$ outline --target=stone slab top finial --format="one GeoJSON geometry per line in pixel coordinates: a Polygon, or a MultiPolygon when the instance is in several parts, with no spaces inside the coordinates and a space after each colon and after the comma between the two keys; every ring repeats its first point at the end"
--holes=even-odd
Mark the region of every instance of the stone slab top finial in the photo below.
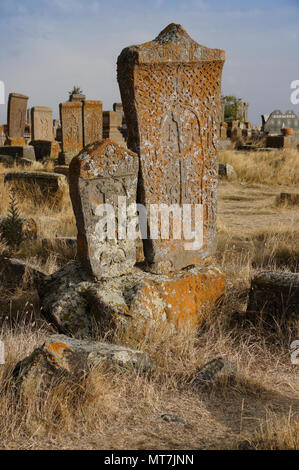
{"type": "Polygon", "coordinates": [[[180,62],[214,61],[217,60],[225,62],[225,51],[218,49],[212,49],[201,45],[194,41],[187,33],[180,24],[171,23],[161,31],[159,35],[153,40],[139,45],[135,45],[125,48],[120,55],[118,59],[118,63],[125,61],[129,61],[138,64],[155,63],[159,62],[163,63],[180,62]]]}

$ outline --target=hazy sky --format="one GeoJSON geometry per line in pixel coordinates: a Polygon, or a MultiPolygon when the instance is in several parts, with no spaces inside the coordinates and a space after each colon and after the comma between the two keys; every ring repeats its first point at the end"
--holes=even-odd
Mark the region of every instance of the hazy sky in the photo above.
{"type": "MultiPolygon", "coordinates": [[[[58,117],[58,104],[68,99],[68,91],[75,85],[81,86],[89,99],[102,99],[105,109],[112,109],[112,103],[120,100],[116,74],[116,63],[118,55],[124,47],[153,39],[170,22],[180,23],[194,40],[209,47],[224,49],[227,56],[223,76],[223,93],[235,95],[250,103],[249,119],[255,124],[260,124],[260,115],[278,108],[284,111],[292,109],[299,115],[299,105],[293,106],[290,101],[290,83],[294,80],[299,80],[299,0],[273,0],[247,1],[227,0],[54,0],[0,0],[0,80],[4,81],[6,94],[12,91],[29,95],[29,105],[51,106],[58,117]]],[[[6,105],[0,105],[0,123],[6,123],[6,105]]]]}

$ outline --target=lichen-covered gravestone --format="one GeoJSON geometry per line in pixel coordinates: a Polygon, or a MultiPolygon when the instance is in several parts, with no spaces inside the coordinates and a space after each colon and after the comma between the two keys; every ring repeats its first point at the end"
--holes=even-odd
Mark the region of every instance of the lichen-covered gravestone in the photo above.
{"type": "MultiPolygon", "coordinates": [[[[220,99],[222,70],[225,59],[225,52],[218,49],[209,49],[193,41],[180,25],[170,24],[153,41],[123,49],[118,59],[118,78],[128,131],[128,148],[139,154],[140,160],[140,178],[138,192],[138,201],[146,206],[149,219],[150,206],[154,204],[178,205],[182,207],[187,204],[203,206],[203,244],[195,250],[185,250],[185,239],[148,239],[144,241],[145,256],[152,272],[157,273],[176,271],[190,265],[198,265],[213,253],[215,246],[216,218],[217,174],[218,169],[216,156],[217,130],[220,119],[220,99]]],[[[192,210],[192,225],[198,223],[192,210]]]]}
{"type": "Polygon", "coordinates": [[[84,146],[94,143],[94,142],[102,140],[102,133],[103,129],[102,118],[102,102],[98,100],[84,100],[83,103],[83,140],[84,146]]]}
{"type": "Polygon", "coordinates": [[[54,136],[53,135],[53,113],[51,108],[45,107],[37,106],[32,108],[31,109],[32,135],[32,141],[38,141],[40,140],[45,141],[53,141],[54,136]]]}
{"type": "Polygon", "coordinates": [[[25,145],[24,135],[25,127],[26,113],[28,98],[28,96],[16,93],[10,93],[8,101],[8,115],[7,119],[8,129],[8,133],[7,144],[15,146],[21,146],[25,145]]]}
{"type": "MultiPolygon", "coordinates": [[[[70,192],[78,229],[78,256],[81,263],[90,274],[99,279],[118,276],[130,272],[136,262],[136,240],[127,237],[125,232],[121,236],[118,229],[120,220],[119,207],[128,207],[136,202],[136,198],[138,171],[138,155],[122,147],[113,141],[107,139],[85,147],[81,153],[72,160],[70,167],[70,192]],[[110,217],[106,210],[109,203],[112,207],[116,218],[112,217],[111,221],[114,239],[110,238],[104,218],[110,217]]],[[[126,229],[127,218],[124,223],[126,229]]]]}
{"type": "Polygon", "coordinates": [[[62,149],[65,160],[69,163],[72,157],[76,155],[83,147],[83,130],[82,107],[82,102],[75,102],[66,102],[60,104],[60,117],[62,129],[62,149]]]}

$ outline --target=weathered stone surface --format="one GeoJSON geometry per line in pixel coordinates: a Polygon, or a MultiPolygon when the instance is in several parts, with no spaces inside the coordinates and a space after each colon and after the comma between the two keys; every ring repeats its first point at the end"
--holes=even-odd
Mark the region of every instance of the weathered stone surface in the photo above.
{"type": "Polygon", "coordinates": [[[72,102],[81,102],[85,101],[86,95],[85,95],[81,93],[74,93],[70,95],[70,97],[69,101],[72,102]]]}
{"type": "Polygon", "coordinates": [[[19,186],[28,185],[37,185],[40,189],[42,193],[46,195],[55,193],[63,189],[67,184],[67,180],[65,176],[60,174],[53,173],[47,172],[26,171],[22,172],[12,172],[6,173],[4,179],[4,183],[8,183],[15,186],[17,190],[19,186]]]}
{"type": "Polygon", "coordinates": [[[28,96],[23,95],[15,93],[10,93],[8,101],[8,115],[7,119],[8,127],[8,138],[9,144],[14,145],[25,145],[24,136],[25,129],[26,111],[27,108],[28,96]]]}
{"type": "Polygon", "coordinates": [[[298,318],[299,312],[299,273],[273,272],[268,272],[260,273],[252,279],[247,309],[248,318],[261,318],[268,322],[268,326],[272,324],[277,320],[281,322],[287,321],[293,318],[298,318]]]}
{"type": "Polygon", "coordinates": [[[51,108],[45,107],[37,106],[32,108],[31,109],[31,123],[32,127],[31,130],[31,134],[32,141],[53,141],[53,112],[51,108]]]}
{"type": "Polygon", "coordinates": [[[115,224],[115,240],[110,240],[101,227],[104,213],[100,213],[105,204],[110,204],[113,208],[118,221],[118,211],[119,197],[123,197],[123,201],[128,206],[136,201],[138,170],[138,157],[134,153],[112,141],[108,139],[85,147],[81,153],[72,160],[69,173],[70,192],[78,230],[78,257],[85,269],[92,275],[99,279],[107,277],[119,276],[130,272],[136,261],[136,241],[126,236],[122,240],[115,224]]]}
{"type": "Polygon", "coordinates": [[[218,171],[219,177],[230,179],[236,178],[237,175],[233,167],[227,163],[219,163],[218,171]]]}
{"type": "Polygon", "coordinates": [[[3,155],[8,155],[13,157],[17,159],[24,158],[28,159],[29,160],[35,161],[35,154],[34,147],[30,145],[24,146],[9,146],[5,145],[7,146],[0,147],[0,154],[3,155]]]}
{"type": "Polygon", "coordinates": [[[192,385],[198,388],[202,388],[213,385],[217,380],[232,379],[235,375],[237,371],[236,365],[230,361],[225,358],[218,358],[209,362],[202,367],[198,372],[196,376],[192,382],[192,385]]]}
{"type": "Polygon", "coordinates": [[[102,108],[102,102],[94,100],[88,100],[83,102],[83,142],[84,146],[94,143],[98,141],[102,140],[103,129],[102,108]]]}
{"type": "Polygon", "coordinates": [[[24,281],[26,285],[30,284],[36,287],[39,283],[43,281],[46,276],[47,275],[35,266],[23,260],[12,258],[2,258],[0,262],[0,275],[1,283],[11,288],[14,287],[20,287],[24,281]]]}
{"type": "Polygon", "coordinates": [[[216,268],[212,266],[189,268],[172,276],[151,274],[135,267],[132,273],[127,275],[95,282],[91,281],[78,264],[71,264],[51,276],[47,277],[39,289],[43,315],[56,326],[59,332],[70,333],[77,336],[89,335],[93,321],[106,325],[111,323],[141,325],[148,327],[153,323],[167,320],[177,328],[183,328],[187,325],[200,325],[209,310],[225,291],[225,276],[216,268]]]}
{"type": "Polygon", "coordinates": [[[153,272],[174,271],[193,264],[199,264],[215,250],[216,217],[217,169],[216,145],[220,114],[220,97],[222,69],[225,59],[224,51],[204,47],[192,40],[180,25],[171,24],[154,40],[141,45],[129,47],[123,50],[118,59],[118,79],[128,132],[128,148],[139,154],[141,164],[138,197],[138,201],[144,204],[149,212],[150,204],[203,204],[203,246],[201,250],[185,251],[184,240],[155,240],[149,239],[144,241],[145,257],[153,272]]]}
{"type": "Polygon", "coordinates": [[[31,355],[19,362],[15,367],[13,374],[16,383],[22,386],[24,392],[26,389],[26,385],[34,380],[41,389],[44,386],[54,377],[62,376],[67,377],[80,378],[88,373],[93,368],[103,363],[116,365],[122,368],[129,368],[133,367],[139,371],[144,372],[150,371],[152,367],[152,360],[148,353],[113,344],[71,338],[64,335],[52,335],[46,339],[42,346],[36,348],[31,355]]]}
{"type": "MultiPolygon", "coordinates": [[[[37,226],[35,221],[31,218],[23,218],[22,223],[22,232],[24,239],[36,239],[37,237],[37,226]]],[[[0,233],[1,233],[5,225],[7,218],[3,216],[0,216],[0,233]]]]}
{"type": "Polygon", "coordinates": [[[62,129],[62,152],[67,153],[74,155],[80,151],[83,147],[83,131],[82,108],[83,105],[81,101],[78,102],[74,101],[60,104],[60,117],[62,129]]]}

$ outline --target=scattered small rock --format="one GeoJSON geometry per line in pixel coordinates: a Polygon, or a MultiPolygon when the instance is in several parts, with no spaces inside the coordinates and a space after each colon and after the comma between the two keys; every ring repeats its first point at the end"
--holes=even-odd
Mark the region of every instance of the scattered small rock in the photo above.
{"type": "Polygon", "coordinates": [[[230,179],[236,178],[237,175],[236,172],[232,166],[227,163],[219,163],[219,167],[218,171],[219,177],[230,179]]]}
{"type": "Polygon", "coordinates": [[[169,423],[180,423],[185,424],[185,422],[180,416],[172,414],[166,413],[164,414],[162,414],[161,417],[163,420],[169,423]]]}
{"type": "Polygon", "coordinates": [[[152,366],[152,360],[148,353],[118,345],[88,340],[79,340],[63,335],[52,335],[46,339],[42,346],[36,348],[30,355],[19,362],[15,367],[13,374],[16,385],[23,387],[32,387],[32,380],[41,390],[46,387],[53,378],[65,377],[72,378],[77,380],[87,375],[91,369],[104,362],[116,365],[123,368],[132,367],[142,372],[147,372],[151,370],[152,366]]]}
{"type": "Polygon", "coordinates": [[[221,357],[212,360],[204,365],[198,372],[196,376],[192,382],[192,386],[199,388],[212,385],[219,379],[227,378],[228,379],[232,379],[235,375],[237,370],[236,365],[227,359],[221,357]]]}

